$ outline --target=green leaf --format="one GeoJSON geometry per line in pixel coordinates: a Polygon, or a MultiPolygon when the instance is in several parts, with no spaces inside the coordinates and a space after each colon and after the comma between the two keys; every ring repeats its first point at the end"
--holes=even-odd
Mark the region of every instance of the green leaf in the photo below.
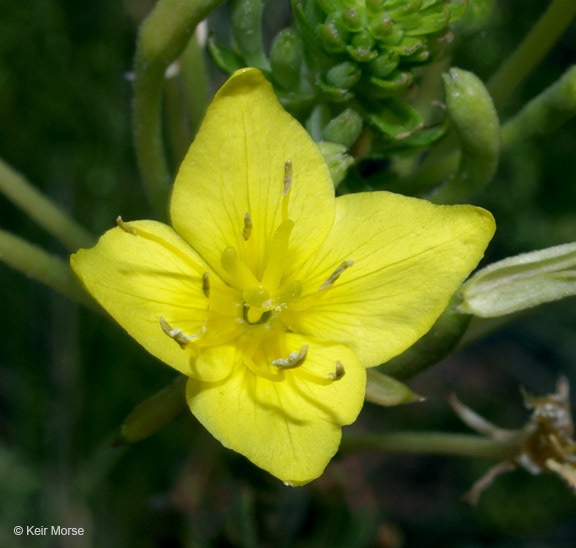
{"type": "Polygon", "coordinates": [[[216,65],[224,72],[229,75],[237,70],[246,66],[245,62],[239,54],[230,49],[216,43],[214,37],[210,36],[208,40],[208,50],[216,65]]]}

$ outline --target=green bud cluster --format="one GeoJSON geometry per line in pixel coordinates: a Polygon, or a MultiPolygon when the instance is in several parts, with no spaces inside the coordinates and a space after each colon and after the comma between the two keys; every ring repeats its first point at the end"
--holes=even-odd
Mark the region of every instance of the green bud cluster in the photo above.
{"type": "Polygon", "coordinates": [[[464,13],[466,2],[450,0],[293,0],[296,27],[309,49],[316,54],[317,62],[329,67],[321,73],[317,83],[333,100],[346,101],[355,94],[368,95],[375,99],[393,96],[413,82],[413,68],[430,62],[436,58],[453,37],[448,25],[464,13]]]}
{"type": "MultiPolygon", "coordinates": [[[[268,55],[264,54],[260,30],[247,33],[246,25],[238,25],[233,18],[234,43],[231,49],[218,44],[212,38],[209,42],[209,50],[218,66],[228,73],[244,66],[256,66],[265,72],[285,107],[307,127],[316,140],[331,142],[352,150],[365,129],[369,128],[369,147],[372,153],[386,155],[389,151],[428,146],[443,135],[447,124],[425,129],[421,115],[406,101],[406,89],[414,82],[414,69],[434,61],[452,39],[450,25],[465,12],[467,0],[292,0],[293,26],[280,31],[273,42],[268,55]]],[[[259,15],[249,20],[253,27],[261,13],[262,0],[232,0],[233,12],[259,15]]]]}

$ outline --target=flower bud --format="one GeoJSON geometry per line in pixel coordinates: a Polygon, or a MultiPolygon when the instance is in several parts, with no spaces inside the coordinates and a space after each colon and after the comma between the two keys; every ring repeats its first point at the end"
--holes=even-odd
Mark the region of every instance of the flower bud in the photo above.
{"type": "Polygon", "coordinates": [[[461,289],[463,301],[459,307],[459,311],[482,317],[496,317],[524,310],[545,303],[576,295],[576,243],[569,243],[507,258],[492,264],[477,272],[461,289]]]}
{"type": "Polygon", "coordinates": [[[292,89],[297,87],[300,79],[300,73],[303,62],[303,49],[300,39],[294,29],[288,28],[281,31],[276,37],[272,46],[270,56],[270,60],[273,76],[281,85],[287,89],[292,89]]]}
{"type": "Polygon", "coordinates": [[[326,77],[327,83],[336,88],[344,89],[348,89],[354,86],[359,80],[361,76],[361,72],[359,68],[356,64],[347,61],[332,67],[327,73],[326,77]]]}
{"type": "Polygon", "coordinates": [[[366,400],[384,406],[391,406],[422,401],[422,397],[415,393],[405,384],[387,375],[378,372],[370,368],[367,373],[366,400]]]}
{"type": "Polygon", "coordinates": [[[323,138],[327,141],[344,145],[347,149],[351,147],[358,138],[362,130],[363,121],[359,113],[352,109],[346,109],[327,124],[323,131],[323,138]]]}
{"type": "Polygon", "coordinates": [[[354,159],[347,154],[347,150],[345,146],[337,143],[323,141],[318,143],[321,152],[328,166],[335,189],[346,176],[349,167],[354,163],[354,159]]]}

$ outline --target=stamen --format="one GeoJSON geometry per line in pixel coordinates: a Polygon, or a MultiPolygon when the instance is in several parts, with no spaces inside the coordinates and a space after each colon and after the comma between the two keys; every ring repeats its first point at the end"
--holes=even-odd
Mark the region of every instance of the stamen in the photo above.
{"type": "Polygon", "coordinates": [[[162,329],[169,337],[173,339],[179,344],[182,349],[186,348],[190,344],[192,340],[199,337],[199,335],[195,335],[191,336],[185,335],[181,329],[174,329],[167,323],[163,317],[160,317],[160,324],[162,329]]]}
{"type": "Polygon", "coordinates": [[[136,230],[133,226],[128,223],[124,222],[121,216],[116,217],[116,224],[123,230],[128,233],[135,235],[137,235],[137,231],[136,230]]]}
{"type": "Polygon", "coordinates": [[[288,206],[289,198],[291,190],[292,182],[292,176],[293,172],[292,167],[292,162],[290,159],[285,162],[284,171],[284,182],[282,204],[282,218],[285,222],[288,218],[288,206]]]}
{"type": "Polygon", "coordinates": [[[341,362],[340,361],[336,361],[336,370],[335,372],[328,375],[330,379],[334,380],[335,381],[340,380],[345,374],[345,370],[341,362]]]}
{"type": "Polygon", "coordinates": [[[124,222],[120,216],[116,220],[117,225],[123,230],[129,233],[153,242],[159,245],[171,253],[178,256],[180,259],[191,267],[201,276],[205,269],[198,263],[194,261],[192,257],[174,245],[159,236],[136,227],[132,224],[124,222]]]}
{"type": "Polygon", "coordinates": [[[319,292],[320,291],[330,288],[344,272],[347,268],[351,267],[355,262],[351,260],[344,260],[341,264],[329,277],[319,288],[319,292]]]}
{"type": "Polygon", "coordinates": [[[283,195],[286,195],[290,192],[292,180],[292,161],[288,159],[285,163],[284,187],[283,191],[283,195]]]}
{"type": "Polygon", "coordinates": [[[308,350],[308,346],[306,345],[300,349],[299,353],[293,352],[289,354],[288,358],[282,359],[277,359],[272,361],[272,365],[276,366],[283,369],[292,369],[296,368],[300,366],[305,362],[307,355],[308,350]]]}
{"type": "Polygon", "coordinates": [[[249,212],[246,212],[244,218],[244,227],[242,232],[242,236],[245,241],[247,241],[250,237],[252,230],[253,227],[251,217],[249,212]]]}
{"type": "Polygon", "coordinates": [[[202,277],[202,289],[204,294],[208,299],[210,296],[210,287],[209,276],[209,272],[205,272],[202,277]]]}

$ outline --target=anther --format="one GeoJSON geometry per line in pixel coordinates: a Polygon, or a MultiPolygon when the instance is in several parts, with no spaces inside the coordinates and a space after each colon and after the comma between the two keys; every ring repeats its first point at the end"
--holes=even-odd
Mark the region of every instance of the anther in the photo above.
{"type": "Polygon", "coordinates": [[[285,162],[284,171],[284,181],[282,203],[282,218],[284,222],[288,219],[288,206],[291,189],[292,181],[292,176],[293,172],[292,167],[292,162],[290,159],[285,162]]]}
{"type": "Polygon", "coordinates": [[[283,195],[287,195],[290,191],[292,182],[292,160],[286,160],[284,168],[284,182],[283,195]]]}
{"type": "Polygon", "coordinates": [[[209,276],[209,272],[205,272],[202,277],[202,289],[204,294],[208,299],[210,296],[210,287],[209,276]]]}
{"type": "Polygon", "coordinates": [[[124,222],[121,216],[116,217],[116,223],[118,227],[119,227],[126,232],[134,235],[138,235],[136,229],[132,227],[129,223],[124,222]]]}
{"type": "Polygon", "coordinates": [[[167,323],[163,317],[160,317],[160,324],[162,329],[168,336],[176,341],[183,349],[187,347],[193,339],[198,337],[198,335],[192,336],[185,335],[181,329],[174,329],[167,323]]]}
{"type": "Polygon", "coordinates": [[[328,288],[332,286],[343,273],[347,268],[351,267],[355,262],[351,260],[344,260],[341,264],[318,289],[321,291],[328,288]]]}
{"type": "Polygon", "coordinates": [[[336,361],[336,368],[335,372],[328,375],[330,379],[334,380],[335,381],[340,380],[345,374],[345,370],[341,362],[340,361],[336,361]]]}
{"type": "Polygon", "coordinates": [[[306,345],[300,349],[299,353],[293,352],[289,354],[288,358],[282,359],[277,359],[272,361],[272,365],[276,366],[283,369],[291,369],[296,368],[302,365],[306,359],[308,350],[308,346],[306,345]]]}
{"type": "Polygon", "coordinates": [[[242,237],[246,242],[250,237],[252,230],[253,227],[251,217],[249,212],[246,212],[244,218],[244,225],[242,233],[242,237]]]}

